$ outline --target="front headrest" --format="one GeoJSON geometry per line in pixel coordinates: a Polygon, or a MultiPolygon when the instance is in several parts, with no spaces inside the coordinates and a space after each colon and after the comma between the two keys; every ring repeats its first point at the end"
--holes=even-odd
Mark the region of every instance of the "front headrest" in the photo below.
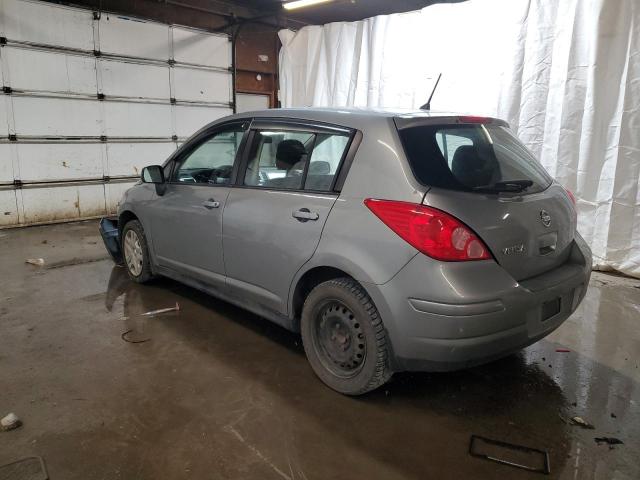
{"type": "Polygon", "coordinates": [[[278,144],[276,154],[276,159],[291,166],[295,165],[307,152],[303,144],[299,140],[291,139],[283,140],[278,144]]]}

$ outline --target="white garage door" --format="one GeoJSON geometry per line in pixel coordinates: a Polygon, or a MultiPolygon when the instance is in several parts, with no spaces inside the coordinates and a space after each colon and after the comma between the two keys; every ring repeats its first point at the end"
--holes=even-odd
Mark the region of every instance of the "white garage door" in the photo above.
{"type": "Polygon", "coordinates": [[[26,0],[0,0],[0,69],[3,91],[0,95],[0,226],[41,223],[92,217],[114,212],[124,190],[136,181],[143,166],[162,162],[185,139],[205,124],[232,112],[231,43],[228,36],[108,14],[26,0]]]}

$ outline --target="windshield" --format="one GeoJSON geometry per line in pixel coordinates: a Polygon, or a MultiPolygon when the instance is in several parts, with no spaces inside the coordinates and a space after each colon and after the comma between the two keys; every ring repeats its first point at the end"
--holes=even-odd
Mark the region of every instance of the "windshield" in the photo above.
{"type": "Polygon", "coordinates": [[[553,182],[549,175],[522,143],[503,126],[486,124],[453,124],[416,126],[400,130],[399,133],[409,161],[418,181],[426,185],[448,189],[483,192],[514,192],[535,193],[546,189],[553,182]]]}

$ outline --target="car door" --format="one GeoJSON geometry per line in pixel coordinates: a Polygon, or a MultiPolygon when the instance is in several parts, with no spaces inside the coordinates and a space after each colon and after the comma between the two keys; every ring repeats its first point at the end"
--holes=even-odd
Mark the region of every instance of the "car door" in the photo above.
{"type": "Polygon", "coordinates": [[[161,267],[167,268],[204,282],[216,288],[224,288],[224,261],[222,245],[222,215],[236,172],[236,160],[248,123],[239,122],[225,125],[204,133],[192,140],[175,160],[163,192],[150,205],[152,240],[156,260],[161,267]]]}
{"type": "Polygon", "coordinates": [[[232,189],[225,206],[223,243],[228,287],[231,294],[240,297],[244,303],[254,302],[273,311],[286,315],[289,290],[293,276],[313,254],[319,241],[324,224],[338,195],[334,188],[336,178],[354,133],[346,129],[322,127],[293,123],[254,120],[245,150],[243,165],[240,169],[236,188],[232,189]]]}

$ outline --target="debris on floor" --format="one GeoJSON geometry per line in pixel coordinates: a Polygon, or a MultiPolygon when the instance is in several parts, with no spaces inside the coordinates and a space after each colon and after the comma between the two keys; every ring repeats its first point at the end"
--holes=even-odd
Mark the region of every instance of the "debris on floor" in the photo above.
{"type": "Polygon", "coordinates": [[[175,307],[171,307],[150,311],[141,314],[141,316],[152,316],[164,313],[166,313],[174,311],[179,311],[179,304],[180,303],[176,302],[175,307]]]}
{"type": "Polygon", "coordinates": [[[121,337],[125,342],[137,344],[138,343],[144,343],[151,340],[149,338],[138,340],[133,340],[128,338],[128,334],[134,331],[131,329],[126,331],[121,334],[121,337]]]}
{"type": "Polygon", "coordinates": [[[25,261],[25,263],[37,266],[42,266],[46,263],[45,262],[43,258],[30,258],[25,261]]]}
{"type": "Polygon", "coordinates": [[[18,416],[13,413],[10,413],[4,417],[0,421],[0,430],[7,431],[15,429],[21,426],[22,423],[18,416]]]}
{"type": "Polygon", "coordinates": [[[469,455],[505,465],[537,473],[550,474],[550,466],[549,455],[547,451],[487,438],[475,435],[471,435],[469,447],[469,455]]]}
{"type": "Polygon", "coordinates": [[[610,414],[611,418],[616,419],[617,417],[617,415],[615,413],[611,412],[610,414]]]}
{"type": "Polygon", "coordinates": [[[47,265],[47,269],[55,269],[59,268],[79,265],[97,262],[108,259],[109,257],[105,255],[99,255],[99,256],[84,258],[79,258],[75,257],[71,259],[52,263],[47,265]]]}
{"type": "Polygon", "coordinates": [[[570,353],[571,351],[570,349],[562,348],[557,348],[555,351],[559,353],[570,353]]]}
{"type": "Polygon", "coordinates": [[[0,479],[13,479],[44,480],[48,480],[49,478],[44,461],[41,457],[33,456],[35,457],[29,457],[0,466],[0,479]]]}
{"type": "Polygon", "coordinates": [[[575,416],[570,419],[572,424],[587,429],[595,429],[594,425],[586,421],[580,417],[579,416],[575,416]]]}
{"type": "Polygon", "coordinates": [[[621,440],[617,438],[613,437],[595,437],[594,439],[597,444],[598,445],[602,445],[604,444],[609,445],[609,448],[612,449],[614,448],[614,445],[621,445],[625,443],[621,440]]]}

